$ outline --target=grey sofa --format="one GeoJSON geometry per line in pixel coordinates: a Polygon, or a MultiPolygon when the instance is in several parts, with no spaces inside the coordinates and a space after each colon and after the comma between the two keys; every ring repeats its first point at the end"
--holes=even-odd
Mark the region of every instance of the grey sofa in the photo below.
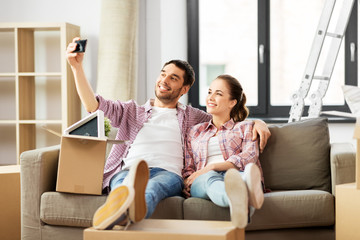
{"type": "MultiPolygon", "coordinates": [[[[255,212],[250,223],[246,229],[246,239],[317,239],[335,239],[335,202],[334,185],[342,183],[353,182],[355,178],[355,150],[351,143],[342,143],[330,144],[327,120],[320,118],[291,123],[270,125],[272,135],[265,150],[260,157],[263,169],[266,187],[272,191],[266,193],[263,207],[255,212]]],[[[21,156],[21,221],[22,240],[33,240],[47,239],[56,240],[80,240],[84,229],[91,226],[92,218],[95,211],[105,200],[107,196],[98,196],[61,193],[55,191],[59,150],[59,145],[25,152],[21,156]]],[[[203,199],[175,197],[171,197],[162,201],[158,206],[152,218],[170,219],[229,220],[229,209],[218,207],[211,202],[203,199]]]]}

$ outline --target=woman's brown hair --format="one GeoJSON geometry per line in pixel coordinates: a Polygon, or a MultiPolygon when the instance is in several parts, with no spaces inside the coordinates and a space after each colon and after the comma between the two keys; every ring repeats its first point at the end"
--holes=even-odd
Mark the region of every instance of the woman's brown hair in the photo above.
{"type": "Polygon", "coordinates": [[[245,106],[246,102],[246,96],[240,83],[238,80],[230,75],[224,74],[225,75],[220,75],[216,78],[219,79],[224,80],[227,84],[230,94],[230,99],[233,100],[235,99],[237,101],[236,105],[231,109],[230,116],[235,122],[239,122],[244,120],[248,117],[249,113],[249,109],[245,106]]]}

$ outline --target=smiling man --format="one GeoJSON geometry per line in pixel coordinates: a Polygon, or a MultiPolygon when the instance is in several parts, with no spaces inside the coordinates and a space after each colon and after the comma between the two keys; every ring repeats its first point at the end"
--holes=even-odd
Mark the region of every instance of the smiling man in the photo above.
{"type": "MultiPolygon", "coordinates": [[[[107,100],[99,95],[95,95],[85,76],[82,64],[84,53],[73,53],[76,47],[75,41],[80,39],[76,38],[67,47],[67,60],[72,68],[78,93],[83,104],[88,112],[93,112],[99,109],[111,120],[112,126],[119,129],[116,138],[122,140],[129,140],[127,144],[114,145],[105,164],[103,187],[111,191],[104,205],[100,207],[94,215],[93,224],[96,229],[108,229],[117,224],[125,224],[129,222],[137,222],[152,215],[158,203],[165,198],[182,194],[183,180],[181,176],[184,163],[184,141],[189,128],[199,123],[208,121],[212,118],[208,113],[192,107],[183,105],[178,102],[181,96],[187,93],[195,80],[194,71],[188,62],[180,60],[172,60],[165,63],[156,82],[155,89],[156,98],[150,100],[143,105],[138,105],[134,100],[125,102],[107,100]]],[[[258,120],[255,125],[255,137],[258,133],[264,147],[270,133],[265,123],[258,120]]]]}

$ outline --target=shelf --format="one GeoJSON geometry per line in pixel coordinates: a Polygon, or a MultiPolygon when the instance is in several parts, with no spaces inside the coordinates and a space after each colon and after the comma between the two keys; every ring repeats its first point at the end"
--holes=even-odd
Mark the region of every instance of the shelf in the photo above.
{"type": "Polygon", "coordinates": [[[35,76],[20,76],[19,79],[19,91],[20,111],[19,120],[52,120],[61,119],[61,111],[62,107],[61,98],[61,78],[57,77],[48,76],[44,77],[35,76]]]}
{"type": "Polygon", "coordinates": [[[14,77],[17,75],[14,73],[9,73],[3,72],[5,73],[0,73],[0,77],[14,77]]]}
{"type": "Polygon", "coordinates": [[[16,118],[16,88],[15,77],[4,77],[0,76],[0,112],[1,112],[0,116],[0,120],[15,120],[16,118]]]}
{"type": "Polygon", "coordinates": [[[9,22],[3,23],[5,22],[0,22],[0,33],[1,31],[14,30],[12,29],[17,28],[30,29],[40,31],[51,31],[60,30],[63,28],[73,28],[79,31],[79,27],[75,25],[69,23],[63,22],[9,22]]]}
{"type": "Polygon", "coordinates": [[[0,125],[4,125],[15,124],[18,122],[15,120],[0,120],[0,125]]]}
{"type": "MultiPolygon", "coordinates": [[[[60,36],[60,31],[58,30],[55,31],[51,30],[44,31],[34,30],[34,50],[36,53],[34,57],[35,68],[33,72],[61,72],[61,54],[58,54],[62,51],[66,51],[64,50],[67,48],[61,49],[60,36]]],[[[22,72],[19,68],[19,72],[22,72]]]]}
{"type": "Polygon", "coordinates": [[[19,164],[19,156],[24,151],[59,144],[61,139],[43,128],[45,127],[61,134],[64,129],[81,119],[81,109],[80,100],[77,94],[71,69],[65,58],[65,49],[75,36],[80,36],[80,27],[66,23],[6,23],[0,22],[0,137],[0,165],[9,164],[19,164]]]}
{"type": "Polygon", "coordinates": [[[15,67],[16,63],[15,56],[15,38],[14,29],[5,29],[7,30],[0,31],[0,37],[1,41],[0,48],[0,74],[9,73],[13,73],[16,71],[15,67]]]}
{"type": "Polygon", "coordinates": [[[18,76],[36,76],[34,77],[39,76],[39,77],[43,76],[45,77],[48,76],[56,76],[61,77],[61,72],[37,72],[39,73],[35,72],[22,72],[18,73],[18,76]]]}
{"type": "Polygon", "coordinates": [[[12,165],[17,164],[16,135],[16,125],[14,124],[6,124],[2,121],[0,121],[4,123],[0,125],[0,137],[1,135],[0,142],[0,165],[12,165]]]}
{"type": "Polygon", "coordinates": [[[19,124],[61,124],[62,122],[62,120],[20,120],[16,122],[19,122],[19,124]]]}

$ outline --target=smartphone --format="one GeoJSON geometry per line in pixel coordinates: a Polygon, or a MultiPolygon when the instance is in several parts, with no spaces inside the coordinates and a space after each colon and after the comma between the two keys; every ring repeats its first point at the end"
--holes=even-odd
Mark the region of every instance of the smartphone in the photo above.
{"type": "Polygon", "coordinates": [[[86,45],[87,43],[87,39],[83,39],[85,40],[78,40],[74,42],[77,43],[76,49],[72,52],[74,53],[78,53],[85,52],[86,45]]]}

